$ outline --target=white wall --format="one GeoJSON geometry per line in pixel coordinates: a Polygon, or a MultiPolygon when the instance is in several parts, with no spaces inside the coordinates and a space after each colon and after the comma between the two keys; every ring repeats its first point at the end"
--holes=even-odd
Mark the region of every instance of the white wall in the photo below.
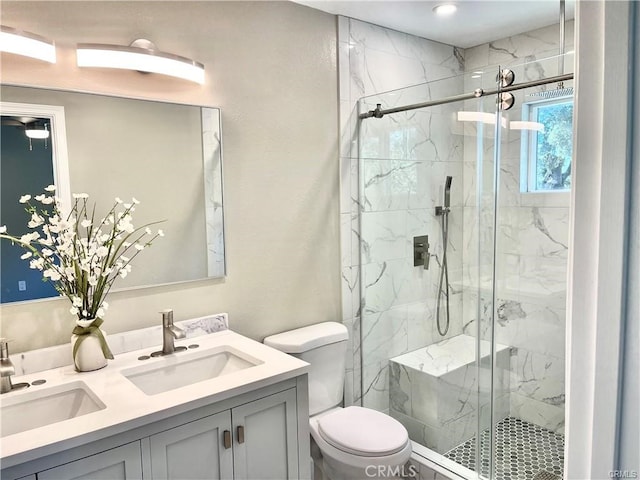
{"type": "MultiPolygon", "coordinates": [[[[229,312],[232,329],[258,339],[275,332],[322,321],[340,320],[338,161],[336,34],[335,17],[290,2],[68,2],[49,1],[43,2],[2,2],[2,24],[43,35],[57,42],[58,63],[51,65],[11,55],[2,54],[2,82],[92,91],[220,107],[222,111],[227,265],[228,278],[112,294],[104,328],[116,333],[159,323],[158,310],[173,307],[177,320],[218,312],[229,312]],[[203,86],[156,75],[143,75],[133,72],[80,69],[75,66],[75,43],[88,42],[126,45],[139,36],[151,39],[160,50],[193,58],[205,64],[208,82],[203,86]]],[[[13,339],[12,353],[68,342],[73,322],[66,300],[51,300],[23,305],[5,305],[0,308],[2,336],[13,339]]],[[[140,182],[153,181],[153,172],[140,182]]]]}
{"type": "Polygon", "coordinates": [[[629,302],[627,306],[636,309],[625,312],[625,294],[633,295],[637,301],[637,284],[629,273],[638,270],[637,256],[627,256],[626,247],[637,248],[638,232],[627,227],[637,226],[637,211],[628,211],[632,129],[637,116],[632,103],[623,102],[611,108],[611,91],[621,98],[632,98],[633,45],[631,33],[632,3],[600,1],[578,2],[577,15],[576,107],[574,140],[577,150],[574,155],[581,160],[575,171],[572,194],[572,249],[569,260],[570,282],[569,319],[567,350],[568,409],[565,478],[572,479],[624,477],[619,469],[635,470],[635,474],[627,471],[627,479],[638,476],[638,431],[630,421],[638,425],[637,370],[632,373],[635,382],[625,383],[621,367],[623,355],[632,355],[633,349],[622,353],[625,319],[637,329],[637,303],[629,302]],[[623,395],[626,400],[635,401],[626,419],[626,436],[620,437],[620,408],[623,395]],[[636,220],[629,225],[629,215],[634,215],[636,220]],[[627,288],[636,285],[635,292],[627,288]]]}

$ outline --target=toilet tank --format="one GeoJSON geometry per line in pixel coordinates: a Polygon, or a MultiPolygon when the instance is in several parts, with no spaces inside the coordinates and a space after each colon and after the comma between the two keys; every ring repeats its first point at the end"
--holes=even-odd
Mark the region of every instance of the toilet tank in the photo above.
{"type": "Polygon", "coordinates": [[[310,415],[314,415],[321,412],[340,405],[343,400],[348,332],[344,325],[334,322],[325,322],[270,336],[264,339],[264,344],[299,358],[309,363],[310,367],[308,374],[310,415]]]}

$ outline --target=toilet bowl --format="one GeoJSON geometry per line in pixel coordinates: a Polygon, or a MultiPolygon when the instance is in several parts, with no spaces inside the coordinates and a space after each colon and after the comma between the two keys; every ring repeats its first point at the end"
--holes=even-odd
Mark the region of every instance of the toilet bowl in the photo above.
{"type": "Polygon", "coordinates": [[[321,468],[326,478],[333,480],[353,480],[385,478],[390,479],[401,478],[399,474],[407,470],[404,467],[411,455],[411,446],[406,429],[394,419],[380,412],[366,408],[352,406],[344,408],[337,408],[310,418],[310,430],[312,438],[321,456],[317,452],[313,462],[321,463],[321,468]]]}
{"type": "Polygon", "coordinates": [[[400,422],[385,414],[372,409],[355,406],[342,407],[348,334],[345,325],[333,322],[326,322],[267,337],[264,344],[295,356],[309,363],[309,399],[311,444],[311,454],[314,464],[315,480],[362,480],[370,478],[400,479],[406,471],[405,466],[411,456],[412,448],[406,429],[400,422]]]}

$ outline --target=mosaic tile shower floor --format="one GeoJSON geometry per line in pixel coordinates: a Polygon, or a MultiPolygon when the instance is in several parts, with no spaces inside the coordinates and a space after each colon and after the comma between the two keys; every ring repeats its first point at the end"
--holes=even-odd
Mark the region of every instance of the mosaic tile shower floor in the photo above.
{"type": "MultiPolygon", "coordinates": [[[[562,478],[564,458],[564,436],[528,422],[512,417],[507,417],[496,424],[495,469],[494,479],[499,480],[526,480],[562,478]]],[[[475,471],[475,436],[446,453],[446,457],[470,469],[475,471]]],[[[490,432],[486,429],[481,436],[482,474],[488,476],[489,462],[489,440],[490,432]]]]}

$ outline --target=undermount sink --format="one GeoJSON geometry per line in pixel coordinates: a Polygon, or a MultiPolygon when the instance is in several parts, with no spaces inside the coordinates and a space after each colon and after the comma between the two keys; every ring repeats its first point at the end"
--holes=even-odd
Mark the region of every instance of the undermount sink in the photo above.
{"type": "Polygon", "coordinates": [[[226,375],[264,363],[228,345],[223,345],[204,351],[196,353],[179,353],[153,360],[155,365],[143,365],[121,371],[123,375],[137,387],[147,395],[154,395],[175,389],[226,375]]]}
{"type": "Polygon", "coordinates": [[[18,396],[9,396],[0,400],[0,429],[2,437],[41,427],[88,414],[104,409],[105,405],[97,397],[81,380],[71,383],[47,388],[31,387],[35,389],[18,396]]]}

